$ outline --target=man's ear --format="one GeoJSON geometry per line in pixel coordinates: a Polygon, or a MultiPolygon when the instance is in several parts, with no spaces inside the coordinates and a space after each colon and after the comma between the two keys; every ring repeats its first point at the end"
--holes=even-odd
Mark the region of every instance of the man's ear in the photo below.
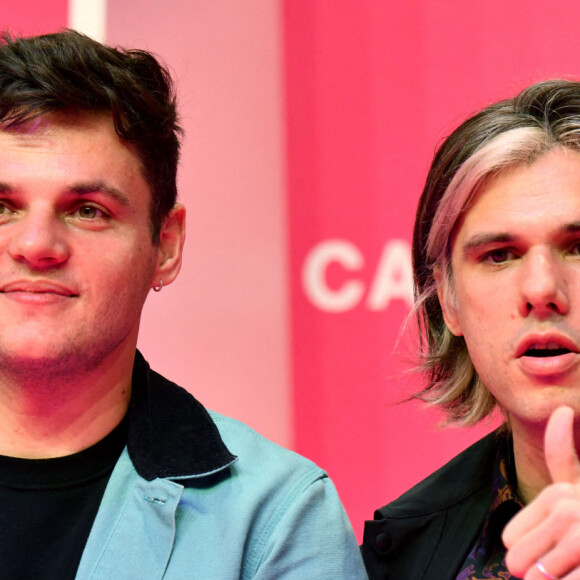
{"type": "Polygon", "coordinates": [[[176,204],[164,221],[160,233],[160,243],[159,243],[157,264],[153,281],[154,286],[159,286],[161,281],[164,287],[174,281],[181,268],[183,247],[185,239],[185,221],[186,211],[184,206],[180,204],[176,204]]]}
{"type": "Polygon", "coordinates": [[[442,310],[444,321],[449,331],[456,336],[461,336],[463,334],[457,312],[457,307],[454,295],[454,289],[450,287],[450,282],[449,277],[439,266],[435,266],[433,270],[434,278],[436,285],[439,302],[442,310]]]}

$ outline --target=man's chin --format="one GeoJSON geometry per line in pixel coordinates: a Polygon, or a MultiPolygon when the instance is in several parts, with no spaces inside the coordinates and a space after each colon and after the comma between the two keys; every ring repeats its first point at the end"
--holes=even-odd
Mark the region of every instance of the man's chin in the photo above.
{"type": "Polygon", "coordinates": [[[136,339],[133,332],[133,326],[124,332],[121,327],[116,333],[106,334],[95,331],[89,336],[87,332],[67,335],[31,333],[29,328],[24,332],[16,333],[12,340],[0,332],[0,376],[11,377],[15,380],[31,380],[35,377],[47,382],[63,381],[75,376],[79,378],[95,372],[108,359],[114,358],[117,352],[121,357],[124,352],[130,352],[131,362],[133,361],[136,339]],[[51,337],[48,341],[47,336],[51,337]]]}
{"type": "Polygon", "coordinates": [[[0,349],[0,373],[18,380],[24,380],[28,377],[35,377],[45,381],[64,380],[70,373],[79,376],[95,365],[94,357],[102,361],[102,357],[96,357],[94,352],[87,352],[87,349],[77,350],[61,348],[32,348],[27,349],[4,351],[0,349]]]}

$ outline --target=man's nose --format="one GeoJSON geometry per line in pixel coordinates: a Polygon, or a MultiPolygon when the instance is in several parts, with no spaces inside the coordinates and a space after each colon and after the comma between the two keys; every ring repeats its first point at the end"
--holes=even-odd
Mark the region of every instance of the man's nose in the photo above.
{"type": "Polygon", "coordinates": [[[568,285],[566,275],[566,265],[563,260],[552,252],[545,249],[532,251],[525,257],[521,274],[521,311],[524,316],[532,314],[541,317],[546,317],[556,313],[561,315],[567,313],[569,308],[568,285]]]}
{"type": "Polygon", "coordinates": [[[66,226],[55,212],[47,208],[27,211],[20,219],[3,227],[10,229],[4,232],[10,236],[8,247],[8,252],[15,261],[26,263],[31,267],[37,269],[44,269],[57,266],[67,261],[69,256],[69,248],[65,238],[66,226]]]}

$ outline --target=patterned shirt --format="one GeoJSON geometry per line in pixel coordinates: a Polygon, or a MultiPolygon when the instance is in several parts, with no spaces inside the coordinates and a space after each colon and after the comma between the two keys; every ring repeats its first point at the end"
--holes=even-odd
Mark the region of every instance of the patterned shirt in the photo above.
{"type": "Polygon", "coordinates": [[[506,568],[505,561],[506,550],[501,539],[501,534],[506,524],[524,505],[515,493],[517,479],[515,473],[513,454],[511,448],[511,438],[505,437],[499,446],[494,467],[492,495],[493,500],[479,537],[466,559],[456,580],[510,580],[515,579],[506,568]]]}

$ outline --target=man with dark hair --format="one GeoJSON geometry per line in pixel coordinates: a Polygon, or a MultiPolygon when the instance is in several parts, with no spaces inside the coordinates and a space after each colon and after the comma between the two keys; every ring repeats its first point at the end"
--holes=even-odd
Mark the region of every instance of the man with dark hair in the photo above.
{"type": "Polygon", "coordinates": [[[174,281],[180,268],[185,229],[185,209],[176,202],[176,176],[180,138],[172,83],[166,70],[150,53],[109,48],[73,31],[16,40],[5,34],[0,43],[0,377],[0,577],[12,579],[102,579],[361,578],[365,576],[358,548],[334,487],[325,473],[307,460],[274,445],[240,423],[204,409],[189,393],[152,371],[136,348],[142,306],[151,288],[157,291],[174,281]]]}
{"type": "Polygon", "coordinates": [[[446,139],[435,155],[417,211],[413,241],[416,312],[420,328],[422,365],[428,384],[415,396],[446,411],[448,422],[471,426],[497,409],[503,418],[503,425],[396,500],[376,512],[374,520],[366,523],[363,554],[370,578],[475,580],[484,578],[567,579],[580,578],[580,465],[576,453],[580,448],[580,178],[580,83],[555,79],[533,85],[513,98],[490,106],[468,119],[446,139]]]}

